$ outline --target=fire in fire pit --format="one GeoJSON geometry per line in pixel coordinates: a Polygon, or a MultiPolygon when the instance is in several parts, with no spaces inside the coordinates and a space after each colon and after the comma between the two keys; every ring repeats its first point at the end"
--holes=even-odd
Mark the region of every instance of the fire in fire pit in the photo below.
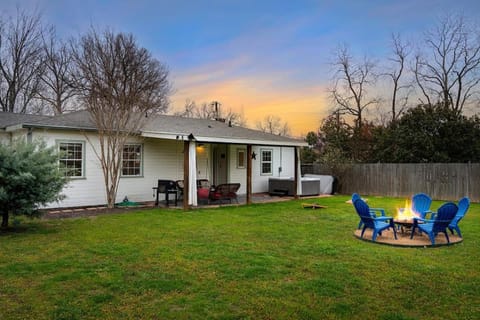
{"type": "Polygon", "coordinates": [[[414,217],[419,217],[419,215],[415,212],[412,210],[412,206],[410,200],[407,199],[405,203],[405,204],[404,208],[398,208],[397,211],[397,215],[395,219],[395,220],[402,221],[408,221],[413,220],[414,217]]]}

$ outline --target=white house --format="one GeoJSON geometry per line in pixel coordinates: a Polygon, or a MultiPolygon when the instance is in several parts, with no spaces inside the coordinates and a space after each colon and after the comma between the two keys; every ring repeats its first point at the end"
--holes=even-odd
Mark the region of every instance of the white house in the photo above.
{"type": "MultiPolygon", "coordinates": [[[[196,191],[196,179],[207,179],[214,185],[237,182],[241,184],[239,194],[247,194],[247,203],[252,193],[267,192],[269,177],[292,177],[300,194],[301,184],[297,182],[300,175],[298,149],[307,144],[303,141],[230,125],[220,121],[187,118],[164,115],[157,115],[149,118],[147,123],[139,135],[131,139],[125,147],[123,153],[124,161],[117,196],[120,202],[126,195],[130,201],[152,201],[152,187],[156,186],[158,179],[183,180],[188,181],[187,204],[197,206],[196,191]]],[[[24,137],[28,140],[42,139],[49,145],[56,145],[66,155],[58,161],[71,170],[71,180],[63,192],[67,196],[61,203],[52,203],[50,207],[69,207],[99,205],[106,203],[102,170],[94,150],[98,147],[98,139],[95,127],[86,111],[78,111],[72,113],[49,117],[0,112],[0,143],[7,143],[17,137],[24,137]]]]}

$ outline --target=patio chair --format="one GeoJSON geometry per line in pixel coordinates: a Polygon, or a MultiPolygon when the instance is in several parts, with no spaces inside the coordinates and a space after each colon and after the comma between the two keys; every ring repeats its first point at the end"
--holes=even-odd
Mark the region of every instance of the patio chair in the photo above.
{"type": "Polygon", "coordinates": [[[363,224],[363,226],[361,234],[361,238],[363,238],[364,233],[367,228],[373,230],[372,241],[376,241],[377,235],[381,235],[381,232],[387,229],[392,228],[394,235],[395,239],[397,239],[396,230],[394,224],[393,217],[384,216],[380,217],[373,217],[371,213],[370,209],[366,202],[359,198],[357,198],[353,203],[357,213],[360,217],[363,224]]]}
{"type": "MultiPolygon", "coordinates": [[[[385,210],[381,208],[369,208],[370,212],[373,217],[376,217],[377,215],[377,211],[381,216],[385,216],[385,210]]],[[[353,193],[352,196],[352,205],[356,199],[361,199],[360,195],[356,194],[358,193],[353,193]]],[[[358,229],[361,229],[363,225],[363,223],[361,219],[360,220],[358,225],[358,229]]]]}
{"type": "Polygon", "coordinates": [[[158,206],[159,202],[159,194],[164,194],[165,198],[166,206],[169,206],[169,195],[174,195],[175,199],[175,206],[177,206],[177,199],[178,201],[177,194],[178,194],[177,185],[175,181],[171,180],[165,180],[159,179],[158,182],[157,187],[153,187],[152,189],[154,190],[154,196],[156,192],[156,198],[155,205],[158,206]]]}
{"type": "Polygon", "coordinates": [[[447,231],[446,230],[458,211],[458,206],[453,203],[449,202],[442,205],[434,215],[434,219],[414,218],[414,222],[413,227],[411,233],[410,239],[412,239],[415,233],[415,229],[417,229],[421,232],[424,232],[428,235],[432,245],[435,245],[435,237],[442,231],[445,235],[448,243],[450,243],[447,231]]]}
{"type": "Polygon", "coordinates": [[[176,182],[176,186],[178,193],[178,200],[183,199],[184,189],[184,180],[177,180],[176,182]]]}
{"type": "Polygon", "coordinates": [[[412,198],[412,206],[411,208],[414,213],[419,217],[425,220],[427,213],[432,213],[432,211],[430,211],[430,207],[432,202],[432,200],[427,194],[421,193],[417,193],[419,194],[415,194],[412,198]]]}
{"type": "Polygon", "coordinates": [[[210,189],[211,185],[208,179],[198,179],[197,182],[197,198],[199,202],[205,203],[209,203],[209,199],[210,189]]]}
{"type": "Polygon", "coordinates": [[[220,200],[218,201],[229,200],[231,204],[233,199],[234,200],[238,203],[237,195],[237,191],[238,191],[240,187],[240,183],[229,183],[225,184],[221,184],[215,187],[212,186],[209,193],[209,201],[213,201],[220,200]]]}
{"type": "Polygon", "coordinates": [[[468,197],[464,197],[459,201],[458,205],[458,209],[457,213],[448,227],[448,228],[453,236],[454,232],[454,230],[457,232],[458,236],[462,238],[462,235],[460,229],[458,225],[459,221],[464,217],[469,207],[470,203],[470,201],[468,197]]]}

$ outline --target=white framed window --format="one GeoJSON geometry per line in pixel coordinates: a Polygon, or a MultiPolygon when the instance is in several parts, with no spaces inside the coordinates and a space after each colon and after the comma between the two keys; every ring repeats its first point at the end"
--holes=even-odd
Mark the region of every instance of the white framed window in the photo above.
{"type": "Polygon", "coordinates": [[[143,175],[143,149],[142,144],[125,144],[123,148],[122,157],[122,177],[134,177],[143,175]]]}
{"type": "Polygon", "coordinates": [[[244,149],[237,149],[237,168],[242,169],[244,169],[246,166],[246,150],[244,149]]]}
{"type": "Polygon", "coordinates": [[[261,149],[260,152],[261,175],[270,175],[274,172],[272,171],[273,165],[273,150],[271,149],[261,149]]]}
{"type": "Polygon", "coordinates": [[[82,141],[57,141],[58,148],[59,152],[59,168],[64,172],[66,176],[73,178],[84,178],[85,176],[84,168],[85,158],[85,143],[82,141]]]}

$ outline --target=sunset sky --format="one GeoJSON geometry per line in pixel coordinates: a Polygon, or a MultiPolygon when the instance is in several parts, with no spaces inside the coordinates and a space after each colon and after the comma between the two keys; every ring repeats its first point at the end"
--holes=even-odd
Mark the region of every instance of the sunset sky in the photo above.
{"type": "Polygon", "coordinates": [[[270,113],[276,115],[289,123],[294,135],[301,135],[318,128],[321,120],[330,110],[326,92],[331,74],[329,62],[336,47],[344,43],[348,44],[354,54],[362,55],[367,54],[382,60],[387,55],[390,35],[397,32],[407,37],[417,37],[434,24],[438,16],[450,12],[462,13],[472,19],[480,18],[480,0],[422,0],[304,1],[221,0],[215,1],[188,0],[154,1],[105,1],[30,0],[18,1],[2,0],[0,6],[2,14],[14,14],[16,5],[28,11],[39,10],[45,22],[55,25],[60,36],[67,38],[85,32],[91,25],[102,28],[109,27],[115,31],[133,33],[141,45],[149,49],[156,58],[168,66],[174,91],[171,101],[171,112],[181,109],[187,99],[200,103],[216,100],[221,102],[224,108],[244,113],[250,126],[270,113]]]}

